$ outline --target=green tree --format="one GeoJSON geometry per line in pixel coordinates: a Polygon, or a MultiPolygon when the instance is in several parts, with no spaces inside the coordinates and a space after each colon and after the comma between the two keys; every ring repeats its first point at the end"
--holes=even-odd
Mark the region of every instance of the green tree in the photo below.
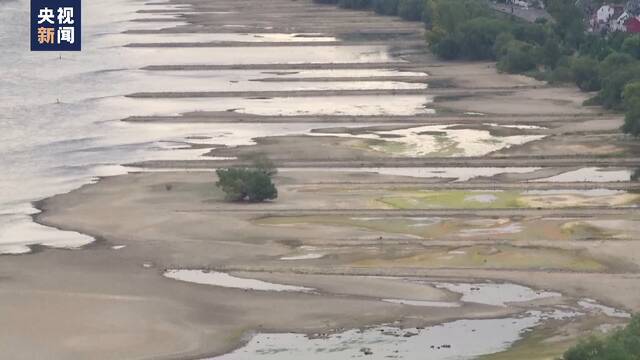
{"type": "Polygon", "coordinates": [[[424,0],[423,13],[422,19],[425,24],[425,28],[429,30],[432,28],[433,24],[433,7],[432,0],[424,0]]]}
{"type": "Polygon", "coordinates": [[[351,9],[363,9],[370,8],[372,5],[372,0],[338,0],[338,5],[341,7],[351,9]]]}
{"type": "Polygon", "coordinates": [[[535,69],[539,55],[539,49],[530,44],[516,40],[512,40],[506,47],[505,54],[499,60],[497,65],[499,70],[510,73],[520,73],[535,69]]]}
{"type": "Polygon", "coordinates": [[[624,104],[626,109],[625,120],[622,130],[626,133],[636,136],[640,136],[640,81],[636,81],[626,85],[623,92],[624,104]]]}
{"type": "Polygon", "coordinates": [[[622,68],[635,63],[635,59],[630,55],[625,53],[618,52],[614,52],[609,55],[600,63],[599,68],[601,78],[604,78],[622,68]]]}
{"type": "Polygon", "coordinates": [[[543,45],[547,41],[548,37],[547,31],[543,25],[537,24],[524,23],[518,22],[514,22],[511,27],[511,31],[515,38],[522,41],[539,45],[543,45]]]}
{"type": "Polygon", "coordinates": [[[619,109],[623,107],[623,92],[627,84],[640,79],[640,62],[635,62],[622,66],[621,66],[614,70],[611,70],[607,73],[601,74],[601,80],[602,86],[598,98],[600,104],[606,108],[619,109]]]}
{"type": "Polygon", "coordinates": [[[398,15],[402,18],[406,20],[413,21],[419,21],[423,19],[424,14],[425,0],[399,0],[397,11],[398,15]]]}
{"type": "Polygon", "coordinates": [[[581,10],[577,7],[574,0],[547,0],[547,10],[553,17],[555,21],[555,31],[558,36],[565,41],[566,45],[575,49],[579,47],[585,35],[584,32],[584,15],[581,10]]]}
{"type": "Polygon", "coordinates": [[[450,60],[458,58],[460,51],[460,45],[457,40],[455,36],[451,34],[447,34],[440,39],[432,42],[431,50],[438,56],[444,59],[450,60]]]}
{"type": "Polygon", "coordinates": [[[398,6],[399,0],[373,0],[373,8],[376,13],[384,15],[398,15],[398,6]]]}
{"type": "Polygon", "coordinates": [[[468,21],[464,23],[459,27],[458,34],[460,51],[460,55],[467,59],[476,60],[495,59],[494,46],[497,38],[500,34],[508,31],[510,25],[506,22],[498,19],[479,17],[468,21]]]}
{"type": "Polygon", "coordinates": [[[621,48],[622,51],[632,56],[637,59],[640,59],[640,35],[636,35],[626,38],[623,42],[621,48]]]}
{"type": "Polygon", "coordinates": [[[275,176],[278,172],[274,162],[270,158],[263,154],[252,154],[248,156],[247,155],[246,159],[252,161],[253,167],[255,169],[261,171],[267,175],[271,177],[275,176]]]}
{"type": "Polygon", "coordinates": [[[607,57],[607,56],[613,52],[607,39],[597,34],[590,33],[586,35],[580,47],[579,52],[582,56],[588,56],[600,61],[607,57]]]}
{"type": "Polygon", "coordinates": [[[430,0],[431,6],[433,26],[441,29],[447,33],[455,33],[459,26],[465,22],[472,19],[483,16],[488,15],[488,7],[484,0],[430,0]]]}
{"type": "Polygon", "coordinates": [[[548,38],[542,47],[542,62],[547,68],[554,69],[557,65],[562,56],[562,51],[559,45],[559,41],[554,38],[548,38]]]}
{"type": "Polygon", "coordinates": [[[215,171],[218,177],[216,184],[225,194],[226,200],[234,201],[262,202],[268,200],[276,199],[278,195],[277,189],[273,183],[271,177],[276,171],[271,162],[265,162],[266,157],[260,157],[255,166],[251,168],[237,168],[219,169],[215,171]]]}
{"type": "Polygon", "coordinates": [[[579,88],[584,91],[595,91],[600,89],[600,78],[598,68],[598,62],[590,57],[578,57],[573,60],[571,64],[571,69],[573,78],[579,88]]]}
{"type": "Polygon", "coordinates": [[[511,33],[505,32],[498,35],[494,44],[494,52],[495,56],[499,59],[506,55],[509,44],[516,39],[511,33]]]}

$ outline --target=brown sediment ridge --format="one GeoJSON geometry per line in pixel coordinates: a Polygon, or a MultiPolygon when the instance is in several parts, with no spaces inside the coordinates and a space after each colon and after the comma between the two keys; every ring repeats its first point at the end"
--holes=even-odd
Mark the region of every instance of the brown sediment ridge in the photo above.
{"type": "Polygon", "coordinates": [[[209,65],[205,64],[199,65],[154,65],[143,67],[142,70],[159,71],[174,71],[178,70],[185,71],[212,70],[309,70],[338,69],[415,69],[421,66],[409,63],[399,62],[341,63],[304,63],[270,64],[240,64],[218,65],[209,65]]]}
{"type": "Polygon", "coordinates": [[[425,95],[429,94],[436,95],[445,94],[449,96],[466,97],[466,96],[479,95],[485,92],[495,95],[507,94],[510,91],[501,91],[491,88],[487,89],[474,89],[473,93],[450,89],[432,89],[428,91],[425,89],[402,89],[380,90],[314,90],[292,91],[237,91],[239,92],[227,91],[197,92],[167,92],[137,93],[131,94],[126,96],[133,98],[190,98],[209,97],[213,98],[222,97],[268,98],[271,97],[308,97],[331,96],[368,96],[407,95],[425,95]]]}
{"type": "MultiPolygon", "coordinates": [[[[221,112],[213,112],[201,111],[182,114],[178,116],[133,116],[121,120],[128,122],[139,122],[160,123],[164,122],[219,123],[322,123],[407,123],[428,124],[432,123],[443,124],[476,124],[483,119],[493,123],[512,124],[515,118],[519,123],[528,125],[535,124],[565,124],[569,122],[575,123],[584,121],[609,119],[613,122],[620,120],[619,115],[603,114],[579,114],[571,116],[563,115],[550,115],[546,116],[519,114],[507,115],[503,114],[497,115],[485,115],[490,117],[481,118],[477,116],[460,114],[455,116],[441,113],[404,116],[383,115],[365,116],[305,115],[273,116],[246,114],[229,111],[221,112]]],[[[588,130],[581,127],[581,131],[588,130]]]]}
{"type": "MultiPolygon", "coordinates": [[[[512,157],[492,158],[487,157],[471,158],[400,158],[378,159],[355,159],[339,161],[325,160],[326,157],[311,161],[294,161],[290,160],[282,161],[276,160],[277,166],[285,168],[290,167],[294,168],[317,167],[335,168],[346,167],[467,167],[471,168],[486,167],[510,167],[517,166],[536,167],[541,166],[545,167],[600,166],[626,166],[635,167],[640,166],[640,158],[622,158],[618,157],[602,158],[586,158],[577,156],[571,157],[531,157],[516,156],[512,157]]],[[[251,160],[207,160],[173,161],[154,160],[127,164],[128,166],[148,168],[170,168],[174,167],[189,168],[220,168],[238,166],[246,166],[251,164],[251,160]]]]}
{"type": "MultiPolygon", "coordinates": [[[[137,94],[132,97],[295,96],[303,103],[306,96],[344,95],[393,96],[400,94],[439,95],[435,115],[380,116],[260,116],[230,112],[192,112],[179,116],[143,116],[124,119],[131,122],[292,123],[303,122],[393,125],[398,123],[462,125],[461,130],[485,129],[482,123],[544,126],[519,132],[547,137],[478,157],[397,157],[369,145],[326,134],[312,137],[296,135],[255,139],[256,145],[214,148],[209,155],[241,158],[237,160],[146,161],[128,165],[154,170],[103,178],[94,184],[38,202],[37,223],[99,237],[102,242],[76,251],[44,249],[31,256],[5,257],[0,264],[0,308],[11,309],[1,316],[10,331],[0,335],[0,345],[8,358],[95,359],[151,358],[158,359],[194,359],[222,354],[242,346],[252,332],[333,333],[345,329],[393,323],[403,326],[421,326],[459,319],[498,318],[559,304],[575,307],[577,300],[587,297],[630,311],[639,311],[640,221],[636,182],[525,183],[522,178],[543,178],[583,167],[640,168],[640,151],[633,141],[617,133],[622,116],[581,104],[588,96],[575,89],[555,87],[521,76],[497,73],[493,63],[445,62],[434,58],[414,42],[424,34],[423,25],[357,11],[346,11],[305,1],[265,0],[183,0],[173,3],[192,5],[176,20],[188,22],[173,28],[135,33],[184,33],[229,32],[320,33],[362,43],[387,43],[397,57],[391,62],[292,64],[284,63],[235,65],[167,65],[142,67],[145,71],[308,70],[378,69],[425,72],[429,77],[404,79],[401,72],[384,78],[323,78],[319,81],[420,81],[446,84],[446,89],[265,92],[155,93],[137,94]],[[427,285],[408,284],[399,278],[410,276],[453,282],[500,281],[561,292],[564,296],[549,303],[518,303],[500,307],[469,303],[454,309],[409,306],[379,301],[389,297],[431,301],[455,301],[459,295],[427,285]],[[169,169],[210,169],[251,164],[243,158],[255,152],[265,152],[281,167],[302,168],[293,172],[281,171],[275,178],[281,197],[276,201],[259,204],[228,203],[215,185],[215,174],[209,171],[182,171],[169,169]],[[162,276],[165,269],[214,269],[249,278],[317,288],[314,294],[249,291],[175,281],[162,276]],[[482,167],[542,167],[540,174],[499,174],[458,183],[446,178],[427,179],[372,173],[321,171],[329,167],[467,167],[471,173],[482,167]],[[458,205],[477,194],[510,193],[503,207],[458,205]],[[525,204],[516,190],[551,190],[565,191],[538,197],[525,204]],[[423,203],[427,193],[450,208],[412,209],[423,203]],[[280,258],[303,255],[311,251],[324,254],[322,258],[285,261],[280,258]],[[589,198],[588,190],[607,189],[589,198]],[[222,16],[207,11],[231,11],[222,16]],[[510,225],[520,232],[504,231],[510,225]]],[[[573,327],[577,323],[618,324],[624,321],[592,313],[584,317],[553,323],[569,344],[584,332],[573,327]]],[[[557,343],[559,337],[549,332],[545,345],[557,343]]],[[[265,83],[280,80],[265,74],[265,83]]]]}

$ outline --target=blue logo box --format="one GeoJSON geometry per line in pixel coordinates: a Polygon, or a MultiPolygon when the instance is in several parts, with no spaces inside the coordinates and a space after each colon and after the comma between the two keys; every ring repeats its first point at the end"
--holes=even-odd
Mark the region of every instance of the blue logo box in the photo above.
{"type": "Polygon", "coordinates": [[[80,51],[82,34],[81,27],[81,0],[31,0],[31,51],[80,51]]]}

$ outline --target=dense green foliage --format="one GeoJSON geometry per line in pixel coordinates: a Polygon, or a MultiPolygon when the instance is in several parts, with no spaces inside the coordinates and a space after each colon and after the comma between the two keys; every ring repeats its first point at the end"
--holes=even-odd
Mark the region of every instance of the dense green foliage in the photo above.
{"type": "Polygon", "coordinates": [[[318,3],[329,3],[352,9],[371,9],[379,14],[400,16],[407,20],[423,20],[427,31],[427,40],[432,52],[443,59],[495,60],[500,71],[512,73],[524,73],[549,82],[573,82],[583,91],[598,92],[587,104],[626,111],[626,123],[622,130],[639,137],[640,119],[640,97],[627,95],[625,90],[629,84],[640,81],[640,35],[630,35],[618,32],[606,35],[586,33],[585,29],[587,16],[574,0],[544,0],[544,5],[554,20],[540,19],[531,24],[509,15],[497,13],[491,9],[487,0],[313,0],[318,3]]]}
{"type": "Polygon", "coordinates": [[[592,337],[582,341],[565,353],[563,357],[564,360],[636,360],[640,359],[640,315],[634,317],[630,323],[625,329],[619,330],[604,338],[600,338],[592,337]]]}
{"type": "Polygon", "coordinates": [[[626,85],[623,94],[624,101],[627,109],[625,117],[625,123],[622,130],[635,136],[640,135],[640,81],[636,81],[626,85]]]}
{"type": "Polygon", "coordinates": [[[277,198],[278,194],[277,190],[272,181],[271,177],[277,172],[271,161],[264,157],[259,157],[255,159],[255,165],[251,168],[240,168],[218,169],[216,172],[218,179],[215,185],[222,189],[228,201],[237,201],[260,202],[277,198]]]}
{"type": "Polygon", "coordinates": [[[585,16],[573,0],[545,0],[546,6],[554,21],[537,21],[531,24],[516,18],[488,11],[489,7],[484,0],[425,0],[431,16],[426,24],[429,30],[428,41],[433,53],[445,59],[496,60],[500,71],[512,73],[526,73],[551,82],[574,82],[581,90],[591,92],[598,91],[597,95],[589,101],[589,105],[601,105],[609,109],[619,109],[627,111],[624,132],[640,136],[639,96],[622,96],[627,85],[640,79],[640,35],[630,35],[623,33],[615,33],[604,36],[600,34],[586,34],[585,29],[585,16]]]}

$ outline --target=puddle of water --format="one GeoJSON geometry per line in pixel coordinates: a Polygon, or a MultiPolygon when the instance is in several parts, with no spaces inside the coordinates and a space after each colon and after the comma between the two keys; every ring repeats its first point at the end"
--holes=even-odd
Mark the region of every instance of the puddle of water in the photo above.
{"type": "Polygon", "coordinates": [[[23,254],[31,252],[30,245],[38,244],[50,247],[68,249],[76,249],[95,241],[92,237],[75,232],[69,231],[53,231],[49,228],[32,222],[29,218],[22,214],[3,214],[0,218],[0,240],[0,254],[23,254]]]}
{"type": "Polygon", "coordinates": [[[311,254],[307,254],[295,256],[290,256],[282,257],[279,259],[285,261],[289,261],[306,260],[319,259],[325,256],[325,254],[315,253],[309,253],[311,254]]]}
{"type": "Polygon", "coordinates": [[[261,72],[264,78],[281,78],[285,79],[308,78],[318,78],[341,77],[355,78],[360,77],[390,77],[399,76],[422,77],[428,78],[428,74],[424,72],[417,72],[389,69],[325,69],[317,70],[293,70],[289,71],[285,70],[262,70],[261,72]]]}
{"type": "Polygon", "coordinates": [[[498,319],[470,320],[460,320],[420,329],[400,329],[388,326],[378,327],[362,330],[352,330],[319,338],[311,338],[302,334],[282,333],[270,334],[258,333],[245,346],[233,352],[209,360],[271,359],[276,360],[340,360],[352,358],[363,358],[382,359],[388,358],[410,360],[465,360],[502,351],[521,338],[526,331],[538,325],[544,320],[551,317],[572,316],[573,314],[544,313],[532,310],[521,317],[498,319]]]}
{"type": "Polygon", "coordinates": [[[601,189],[572,190],[572,189],[559,189],[555,190],[528,190],[522,193],[528,195],[541,195],[545,196],[562,195],[577,195],[587,197],[596,197],[611,196],[623,194],[626,194],[627,192],[623,190],[601,189]]]}
{"type": "Polygon", "coordinates": [[[516,223],[512,223],[507,225],[497,227],[483,228],[468,228],[462,229],[458,234],[463,237],[484,236],[489,236],[499,234],[516,234],[522,232],[523,228],[521,224],[516,223]]]}
{"type": "Polygon", "coordinates": [[[630,181],[632,175],[634,171],[629,169],[612,169],[593,167],[584,168],[541,179],[531,180],[533,182],[621,182],[630,181]]]}
{"type": "MultiPolygon", "coordinates": [[[[404,146],[400,149],[390,149],[383,146],[370,146],[375,150],[386,152],[391,152],[398,155],[409,156],[483,156],[489,153],[543,138],[545,135],[521,135],[500,137],[491,135],[487,130],[462,129],[454,128],[460,125],[432,125],[388,131],[375,131],[371,133],[354,135],[342,133],[328,133],[332,136],[371,139],[385,139],[390,142],[400,143],[404,146]]],[[[328,135],[325,133],[315,135],[328,135]]]]}
{"type": "Polygon", "coordinates": [[[465,197],[464,201],[478,202],[481,203],[492,203],[498,200],[498,199],[499,198],[494,195],[490,194],[479,194],[481,195],[477,195],[469,196],[465,197]]]}
{"type": "Polygon", "coordinates": [[[331,172],[353,172],[360,173],[365,172],[383,175],[402,176],[420,178],[436,178],[453,179],[458,182],[464,182],[475,178],[484,177],[490,177],[502,174],[523,174],[533,172],[541,168],[527,167],[518,168],[516,167],[503,167],[499,168],[495,167],[479,168],[457,168],[453,167],[449,168],[424,168],[420,167],[400,168],[369,168],[365,167],[353,168],[345,168],[282,168],[281,172],[315,171],[322,172],[330,171],[331,172]]]}
{"type": "Polygon", "coordinates": [[[528,130],[543,130],[548,128],[532,125],[512,125],[493,123],[484,123],[484,125],[496,127],[511,128],[515,129],[528,130]]]}
{"type": "Polygon", "coordinates": [[[273,64],[326,63],[357,63],[380,62],[398,62],[389,55],[387,46],[371,46],[356,45],[352,46],[307,46],[303,47],[287,46],[241,47],[191,48],[125,48],[131,53],[130,64],[141,66],[174,64],[189,65],[200,65],[273,64]]]}
{"type": "MultiPolygon", "coordinates": [[[[105,84],[98,90],[106,96],[117,95],[125,95],[140,92],[190,92],[213,91],[288,91],[311,90],[370,90],[409,89],[424,89],[428,85],[398,81],[313,81],[313,77],[305,78],[311,81],[257,81],[266,76],[263,72],[256,70],[220,70],[159,71],[129,70],[127,71],[112,71],[98,74],[105,84]]],[[[76,76],[68,80],[81,82],[95,80],[96,73],[88,73],[76,76]]],[[[77,100],[65,94],[60,101],[71,102],[77,100]]],[[[331,72],[326,72],[327,78],[331,78],[331,72]]]]}
{"type": "Polygon", "coordinates": [[[383,225],[388,224],[389,221],[397,221],[407,223],[408,226],[413,227],[426,227],[434,225],[442,222],[442,219],[438,218],[414,217],[355,217],[349,218],[353,221],[375,222],[383,225]]]}
{"type": "Polygon", "coordinates": [[[596,301],[591,299],[585,299],[578,302],[578,305],[587,310],[594,310],[602,313],[610,317],[621,318],[631,318],[631,314],[621,310],[610,307],[600,304],[596,301]]]}
{"type": "Polygon", "coordinates": [[[500,284],[496,283],[480,283],[476,284],[456,283],[433,283],[436,287],[462,294],[461,301],[488,305],[501,306],[505,307],[508,303],[519,302],[526,302],[535,300],[562,296],[558,293],[543,291],[536,291],[530,288],[515,284],[505,283],[500,284]]]}
{"type": "Polygon", "coordinates": [[[415,306],[436,307],[447,308],[451,308],[460,307],[461,305],[460,303],[452,302],[429,301],[421,300],[416,300],[394,299],[382,299],[382,301],[386,302],[406,305],[415,306]]]}
{"type": "Polygon", "coordinates": [[[378,115],[413,115],[423,113],[430,113],[434,111],[424,106],[433,100],[427,96],[410,96],[333,96],[321,97],[252,99],[240,98],[139,98],[118,97],[100,99],[101,106],[124,109],[132,116],[176,116],[187,112],[206,111],[233,111],[238,113],[268,116],[325,115],[348,115],[355,116],[378,115]]]}
{"type": "Polygon", "coordinates": [[[165,277],[186,282],[223,287],[260,291],[293,292],[311,292],[315,290],[311,288],[271,283],[258,280],[235,277],[225,273],[215,272],[209,272],[201,270],[167,270],[163,275],[165,277]]]}

